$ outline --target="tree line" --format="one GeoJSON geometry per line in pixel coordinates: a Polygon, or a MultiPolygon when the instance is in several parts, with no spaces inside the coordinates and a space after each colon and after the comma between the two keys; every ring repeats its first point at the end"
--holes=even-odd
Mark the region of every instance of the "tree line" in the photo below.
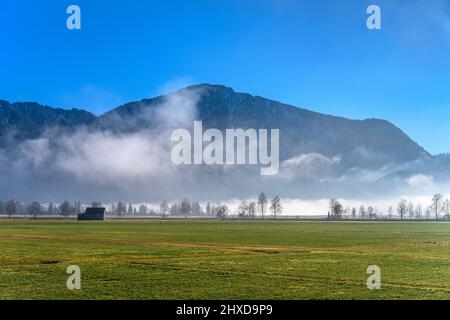
{"type": "MultiPolygon", "coordinates": [[[[231,213],[227,204],[219,202],[215,203],[208,202],[203,207],[198,201],[191,201],[186,198],[180,201],[171,203],[162,200],[158,208],[151,208],[144,204],[136,205],[120,201],[111,204],[107,209],[107,214],[119,216],[134,215],[155,215],[181,217],[210,217],[225,218],[232,215],[242,219],[259,219],[264,220],[268,215],[275,220],[283,212],[283,208],[280,197],[276,196],[270,200],[263,191],[255,200],[241,200],[235,212],[231,213]]],[[[450,220],[450,201],[439,194],[435,194],[431,200],[429,205],[424,207],[420,204],[415,204],[402,198],[395,208],[391,205],[386,212],[374,206],[345,207],[342,203],[334,198],[329,201],[328,220],[353,219],[373,220],[380,219],[407,220],[450,220]]],[[[35,218],[41,215],[59,215],[68,217],[84,212],[86,206],[79,201],[75,202],[65,201],[59,204],[50,203],[46,205],[37,202],[25,203],[12,200],[4,202],[0,200],[0,215],[6,215],[11,218],[16,215],[29,215],[35,218]]],[[[93,202],[88,206],[95,207],[102,207],[102,202],[93,202]]]]}
{"type": "MultiPolygon", "coordinates": [[[[168,216],[195,217],[199,217],[203,216],[208,217],[226,218],[231,213],[227,204],[219,202],[215,203],[208,202],[203,206],[197,201],[190,201],[187,197],[178,202],[169,203],[168,201],[162,201],[158,208],[152,208],[144,204],[135,205],[131,203],[127,203],[120,201],[110,204],[107,209],[107,214],[119,216],[132,215],[160,215],[164,217],[168,216]]],[[[16,215],[30,215],[35,218],[41,215],[59,215],[68,217],[82,213],[87,206],[82,204],[80,201],[74,202],[65,201],[59,204],[50,203],[45,205],[35,201],[30,203],[24,203],[12,199],[6,202],[0,201],[0,215],[6,215],[11,218],[16,215]]],[[[265,194],[261,193],[256,201],[252,201],[248,202],[243,200],[235,213],[239,218],[255,218],[259,213],[263,220],[266,212],[268,200],[265,194]]],[[[270,210],[275,218],[282,213],[282,207],[280,197],[276,196],[270,202],[270,210]]],[[[92,202],[89,207],[103,207],[101,202],[92,202]]]]}
{"type": "Polygon", "coordinates": [[[333,220],[337,220],[342,219],[345,215],[347,218],[358,219],[384,219],[417,220],[450,220],[450,200],[445,198],[440,194],[435,194],[431,200],[428,206],[424,207],[420,204],[415,204],[412,202],[405,199],[401,199],[395,209],[392,205],[388,209],[386,213],[374,206],[366,206],[362,205],[358,208],[354,207],[353,208],[347,207],[345,208],[340,202],[335,199],[330,200],[328,215],[328,219],[333,220]]]}
{"type": "Polygon", "coordinates": [[[15,215],[23,215],[27,214],[32,216],[35,218],[38,216],[43,214],[68,216],[82,213],[83,208],[81,202],[73,202],[65,201],[57,205],[50,202],[48,205],[43,205],[38,202],[25,203],[17,201],[12,199],[6,202],[0,201],[0,215],[6,215],[11,218],[15,215]]]}
{"type": "Polygon", "coordinates": [[[276,219],[278,215],[281,215],[283,208],[280,197],[276,196],[269,202],[268,198],[264,192],[261,192],[258,197],[256,201],[252,201],[248,202],[246,200],[242,200],[237,209],[236,215],[240,218],[250,218],[254,219],[259,215],[263,221],[267,212],[267,206],[270,204],[269,208],[268,208],[274,219],[276,219]]]}

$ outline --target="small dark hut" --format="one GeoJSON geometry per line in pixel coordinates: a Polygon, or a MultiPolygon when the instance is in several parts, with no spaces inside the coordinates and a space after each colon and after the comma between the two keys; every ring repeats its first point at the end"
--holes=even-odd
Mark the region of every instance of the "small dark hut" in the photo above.
{"type": "Polygon", "coordinates": [[[105,219],[105,208],[86,208],[86,212],[78,215],[78,220],[81,221],[104,221],[105,219]]]}

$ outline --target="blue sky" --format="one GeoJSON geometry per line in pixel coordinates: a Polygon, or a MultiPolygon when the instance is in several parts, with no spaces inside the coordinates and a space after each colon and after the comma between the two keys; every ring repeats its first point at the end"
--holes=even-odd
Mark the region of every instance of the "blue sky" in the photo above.
{"type": "Polygon", "coordinates": [[[279,0],[160,0],[101,1],[97,0],[1,0],[0,6],[0,99],[11,101],[34,101],[57,107],[82,107],[99,114],[124,102],[139,100],[190,83],[211,83],[229,85],[236,90],[254,94],[317,111],[356,119],[381,118],[390,120],[432,153],[450,152],[450,127],[447,120],[450,116],[450,3],[445,0],[311,0],[307,1],[279,0]],[[382,10],[382,31],[371,31],[366,28],[366,9],[369,4],[379,4],[382,10]],[[69,31],[66,27],[66,8],[71,4],[80,5],[82,12],[82,31],[69,31]]]}

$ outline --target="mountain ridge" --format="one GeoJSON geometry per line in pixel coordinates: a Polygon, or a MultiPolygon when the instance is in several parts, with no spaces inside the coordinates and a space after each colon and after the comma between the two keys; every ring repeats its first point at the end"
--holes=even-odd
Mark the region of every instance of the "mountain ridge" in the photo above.
{"type": "Polygon", "coordinates": [[[50,127],[54,126],[66,131],[72,131],[81,126],[124,133],[138,131],[144,128],[155,129],[159,126],[158,110],[168,99],[192,92],[196,95],[196,118],[203,121],[204,127],[221,129],[232,128],[280,128],[282,132],[282,141],[284,146],[281,150],[281,159],[285,160],[301,154],[318,153],[331,157],[342,154],[347,167],[379,167],[388,163],[395,163],[413,161],[421,157],[427,157],[431,155],[399,128],[387,120],[372,118],[359,120],[321,113],[246,93],[237,92],[223,85],[196,84],[171,93],[124,104],[97,117],[86,110],[74,108],[68,110],[46,106],[33,102],[22,102],[10,103],[5,100],[0,101],[0,135],[13,130],[18,140],[37,138],[50,127]]]}
{"type": "Polygon", "coordinates": [[[131,101],[113,108],[99,115],[96,115],[82,108],[68,108],[54,107],[34,101],[21,101],[11,102],[0,98],[0,107],[5,106],[33,106],[70,112],[71,111],[82,111],[90,114],[96,118],[100,118],[120,108],[138,103],[148,103],[154,100],[166,97],[167,95],[174,94],[182,90],[197,89],[202,89],[208,87],[224,88],[225,89],[230,90],[234,93],[247,95],[253,98],[260,99],[264,101],[269,101],[273,103],[284,105],[284,106],[318,115],[353,121],[384,121],[396,126],[388,120],[381,118],[368,118],[362,119],[348,118],[338,115],[314,111],[305,107],[299,107],[288,103],[284,103],[278,100],[271,99],[256,95],[235,91],[233,88],[218,84],[201,83],[189,86],[183,88],[166,94],[158,95],[154,97],[144,98],[137,100],[131,101]]]}
{"type": "Polygon", "coordinates": [[[125,196],[131,199],[146,199],[149,195],[155,199],[171,197],[197,196],[201,199],[252,196],[255,187],[287,197],[354,197],[382,193],[388,188],[396,188],[400,194],[411,181],[449,181],[450,156],[432,156],[390,121],[372,118],[356,120],[317,112],[246,93],[236,92],[231,88],[220,85],[198,84],[171,93],[124,104],[99,116],[77,108],[67,110],[26,102],[11,103],[0,99],[0,174],[4,179],[0,183],[0,192],[13,196],[46,198],[49,194],[69,198],[75,195],[102,199],[125,196]],[[191,130],[196,119],[203,121],[203,129],[280,129],[280,174],[269,178],[261,178],[258,166],[174,166],[170,159],[171,142],[170,136],[173,129],[182,128],[191,130]],[[419,175],[420,179],[409,179],[419,175]]]}

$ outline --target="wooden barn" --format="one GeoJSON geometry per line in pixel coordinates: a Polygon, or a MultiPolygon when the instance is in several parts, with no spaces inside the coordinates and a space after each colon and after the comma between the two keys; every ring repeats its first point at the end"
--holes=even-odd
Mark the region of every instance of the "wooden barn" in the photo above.
{"type": "Polygon", "coordinates": [[[104,208],[97,207],[95,208],[86,208],[86,212],[78,215],[78,220],[81,221],[104,221],[105,219],[105,213],[106,209],[104,208]]]}

